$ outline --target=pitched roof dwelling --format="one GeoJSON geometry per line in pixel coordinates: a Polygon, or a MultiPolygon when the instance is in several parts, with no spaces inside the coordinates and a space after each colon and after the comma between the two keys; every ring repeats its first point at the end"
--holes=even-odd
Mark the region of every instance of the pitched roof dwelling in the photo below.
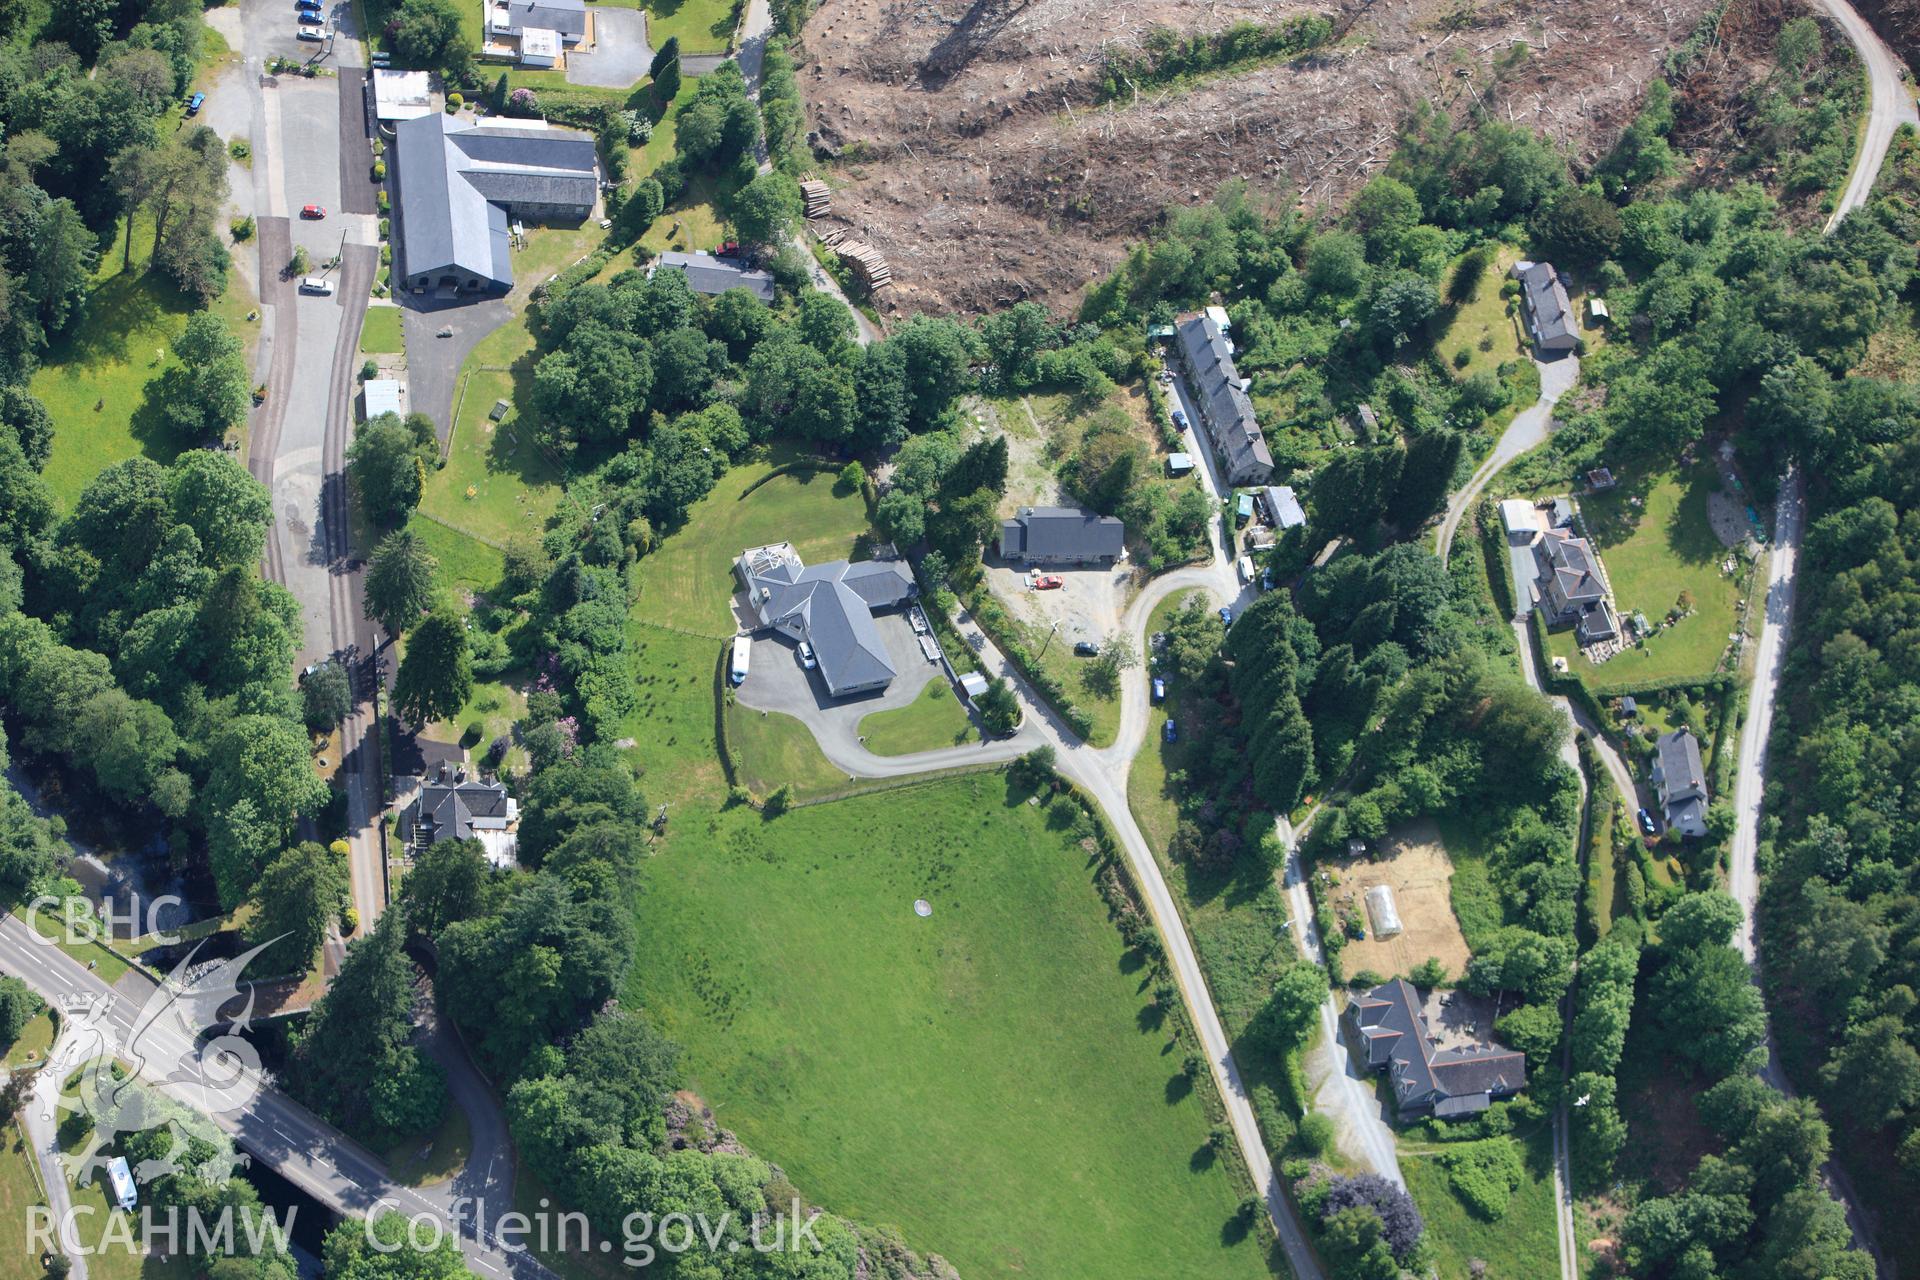
{"type": "Polygon", "coordinates": [[[821,676],[835,698],[886,688],[896,673],[872,614],[877,610],[899,606],[914,598],[918,589],[904,562],[897,560],[849,562],[843,560],[807,567],[788,542],[747,549],[736,561],[736,572],[760,624],[812,647],[821,676]]]}
{"type": "Polygon", "coordinates": [[[590,215],[599,193],[596,142],[590,133],[549,127],[543,122],[494,120],[478,125],[438,112],[395,124],[400,259],[407,289],[506,290],[512,282],[509,219],[579,221],[590,215]]]}
{"type": "Polygon", "coordinates": [[[556,33],[567,46],[574,45],[584,38],[587,28],[587,11],[585,0],[506,0],[506,3],[492,3],[489,15],[489,30],[495,34],[522,37],[529,31],[547,31],[556,33]]]}
{"type": "Polygon", "coordinates": [[[1124,525],[1119,519],[1072,507],[1022,507],[1012,519],[1002,521],[999,549],[1004,560],[1034,563],[1076,563],[1117,559],[1124,550],[1124,525]]]}
{"type": "Polygon", "coordinates": [[[401,383],[396,379],[370,379],[363,384],[364,420],[370,421],[387,413],[404,415],[401,383]]]}
{"type": "Polygon", "coordinates": [[[1582,644],[1618,636],[1618,620],[1608,600],[1608,589],[1590,542],[1565,528],[1548,529],[1533,551],[1540,571],[1541,597],[1552,625],[1576,625],[1582,644]]]}
{"type": "Polygon", "coordinates": [[[411,803],[400,811],[399,836],[417,851],[442,840],[478,839],[491,863],[497,867],[510,868],[515,864],[517,804],[500,782],[466,778],[464,770],[450,770],[443,764],[432,779],[423,780],[411,803]]]}
{"type": "Polygon", "coordinates": [[[1688,730],[1684,728],[1659,736],[1656,742],[1651,777],[1656,792],[1660,797],[1667,825],[1690,837],[1706,835],[1705,815],[1708,795],[1704,783],[1705,775],[1697,738],[1688,730]]]}
{"type": "Polygon", "coordinates": [[[1203,314],[1180,321],[1177,352],[1186,371],[1203,421],[1231,486],[1263,485],[1272,473],[1273,459],[1249,398],[1232,360],[1233,349],[1223,330],[1210,316],[1203,314]]]}
{"type": "Polygon", "coordinates": [[[1525,1084],[1525,1056],[1487,1039],[1462,1047],[1441,1047],[1431,1032],[1421,998],[1411,985],[1398,977],[1359,996],[1347,1007],[1346,1018],[1370,1066],[1388,1070],[1400,1118],[1429,1114],[1439,1118],[1470,1116],[1484,1110],[1494,1101],[1517,1093],[1525,1084]]]}
{"type": "Polygon", "coordinates": [[[693,292],[714,296],[736,287],[745,287],[764,302],[771,302],[774,297],[774,281],[770,272],[751,268],[734,259],[717,257],[704,252],[687,253],[676,251],[662,252],[651,271],[664,268],[683,271],[693,292]]]}
{"type": "Polygon", "coordinates": [[[1307,521],[1307,516],[1291,486],[1267,486],[1261,490],[1260,496],[1267,513],[1268,521],[1280,529],[1289,529],[1304,525],[1307,521]]]}
{"type": "Polygon", "coordinates": [[[1558,352],[1574,350],[1579,340],[1577,321],[1565,289],[1552,264],[1520,261],[1512,269],[1512,275],[1520,282],[1525,316],[1536,345],[1543,351],[1558,352]]]}

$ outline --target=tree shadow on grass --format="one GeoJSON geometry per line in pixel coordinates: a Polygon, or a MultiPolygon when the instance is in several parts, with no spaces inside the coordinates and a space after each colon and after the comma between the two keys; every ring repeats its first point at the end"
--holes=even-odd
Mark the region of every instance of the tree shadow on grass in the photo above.
{"type": "Polygon", "coordinates": [[[193,309],[190,300],[152,272],[136,268],[133,272],[120,271],[98,282],[93,288],[84,318],[76,327],[50,345],[46,364],[94,364],[113,359],[137,365],[144,352],[131,349],[132,338],[137,331],[149,330],[171,316],[184,316],[193,309]]]}
{"type": "Polygon", "coordinates": [[[1169,1077],[1164,1087],[1164,1096],[1167,1105],[1176,1105],[1192,1095],[1194,1088],[1192,1078],[1183,1071],[1169,1077]]]}
{"type": "Polygon", "coordinates": [[[1729,553],[1713,530],[1708,510],[1709,495],[1717,486],[1717,477],[1697,470],[1678,478],[1686,490],[1669,518],[1665,531],[1667,548],[1684,564],[1709,567],[1729,553]]]}
{"type": "Polygon", "coordinates": [[[1194,1173],[1203,1172],[1214,1167],[1218,1163],[1219,1153],[1211,1141],[1198,1147],[1190,1156],[1189,1167],[1194,1173]]]}

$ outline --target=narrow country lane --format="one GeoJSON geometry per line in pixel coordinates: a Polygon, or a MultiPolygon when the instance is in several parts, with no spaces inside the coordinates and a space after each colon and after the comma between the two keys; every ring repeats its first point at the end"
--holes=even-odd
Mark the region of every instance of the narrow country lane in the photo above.
{"type": "Polygon", "coordinates": [[[1443,565],[1448,561],[1453,540],[1460,524],[1491,479],[1508,464],[1544,442],[1549,436],[1553,407],[1578,381],[1579,362],[1577,357],[1567,354],[1551,361],[1535,359],[1541,382],[1541,393],[1535,404],[1519,412],[1509,424],[1493,450],[1474,472],[1467,485],[1452,498],[1440,528],[1436,552],[1443,565]]]}

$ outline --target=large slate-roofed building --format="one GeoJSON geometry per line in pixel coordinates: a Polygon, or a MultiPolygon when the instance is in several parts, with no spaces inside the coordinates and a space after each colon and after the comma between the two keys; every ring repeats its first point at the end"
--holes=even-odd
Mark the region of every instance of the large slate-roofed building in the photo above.
{"type": "Polygon", "coordinates": [[[1001,557],[1011,562],[1046,563],[1084,563],[1118,559],[1124,549],[1124,524],[1119,519],[1072,507],[1023,507],[1011,518],[1002,522],[999,548],[1001,557]]]}
{"type": "Polygon", "coordinates": [[[1272,455],[1256,419],[1254,409],[1233,364],[1233,346],[1215,319],[1205,313],[1188,318],[1179,324],[1176,351],[1185,370],[1203,422],[1195,427],[1204,427],[1224,468],[1230,486],[1264,486],[1273,469],[1272,455]]]}
{"type": "Polygon", "coordinates": [[[1620,625],[1608,599],[1609,593],[1591,544],[1568,529],[1557,527],[1547,531],[1535,545],[1535,556],[1540,572],[1541,598],[1551,626],[1574,625],[1579,643],[1585,645],[1618,637],[1620,625]]]}
{"type": "Polygon", "coordinates": [[[497,34],[520,36],[530,30],[556,32],[568,47],[577,43],[585,36],[587,28],[587,11],[585,0],[506,0],[505,4],[494,3],[490,18],[490,29],[497,34]]]}
{"type": "Polygon", "coordinates": [[[1490,1041],[1459,1047],[1438,1047],[1427,1025],[1422,999],[1408,981],[1397,978],[1360,995],[1349,1006],[1345,1014],[1370,1067],[1387,1069],[1401,1119],[1430,1114],[1441,1119],[1468,1116],[1483,1111],[1494,1101],[1516,1094],[1525,1084],[1525,1058],[1520,1053],[1490,1041]]]}
{"type": "Polygon", "coordinates": [[[1512,269],[1513,276],[1520,282],[1526,320],[1537,346],[1543,351],[1560,352],[1575,350],[1579,341],[1577,322],[1567,294],[1558,274],[1551,264],[1538,262],[1518,262],[1512,269]]]}
{"type": "Polygon", "coordinates": [[[874,611],[904,605],[918,592],[907,566],[900,560],[850,562],[842,560],[806,567],[789,543],[779,543],[745,550],[736,561],[736,572],[759,624],[811,645],[824,683],[835,698],[887,688],[896,673],[873,617],[874,611]]]}
{"type": "Polygon", "coordinates": [[[596,140],[589,133],[548,127],[543,122],[495,121],[478,125],[438,112],[395,124],[401,277],[407,289],[506,290],[513,282],[509,253],[511,220],[579,222],[591,213],[598,195],[596,140]]]}
{"type": "Polygon", "coordinates": [[[1685,728],[1661,735],[1656,742],[1651,779],[1662,804],[1666,825],[1689,837],[1704,837],[1707,832],[1705,818],[1708,799],[1704,782],[1705,774],[1697,738],[1685,728]]]}
{"type": "Polygon", "coordinates": [[[435,777],[423,780],[411,803],[402,808],[399,817],[399,836],[417,851],[442,840],[479,840],[490,862],[499,867],[513,867],[517,842],[518,805],[501,782],[467,778],[462,770],[449,775],[444,765],[435,777]]]}
{"type": "Polygon", "coordinates": [[[771,273],[765,270],[750,268],[741,262],[700,252],[667,251],[661,254],[654,269],[680,270],[686,277],[689,285],[694,292],[706,295],[716,295],[736,287],[744,287],[766,303],[774,299],[775,285],[771,273]]]}

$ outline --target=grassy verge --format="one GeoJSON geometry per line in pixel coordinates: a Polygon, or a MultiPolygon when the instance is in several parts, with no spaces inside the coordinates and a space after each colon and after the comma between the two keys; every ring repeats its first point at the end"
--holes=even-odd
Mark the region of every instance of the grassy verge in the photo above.
{"type": "Polygon", "coordinates": [[[46,1274],[36,1253],[31,1250],[27,1234],[30,1212],[34,1206],[45,1205],[34,1163],[35,1155],[18,1125],[10,1121],[0,1128],[0,1280],[42,1280],[46,1274]]]}
{"type": "Polygon", "coordinates": [[[682,54],[721,53],[727,51],[734,25],[731,0],[651,0],[645,5],[648,15],[648,41],[657,50],[671,37],[679,37],[682,54]]]}
{"type": "MultiPolygon", "coordinates": [[[[1172,839],[1179,819],[1176,801],[1168,786],[1169,774],[1186,766],[1190,740],[1167,744],[1164,739],[1164,725],[1169,718],[1179,721],[1182,691],[1171,682],[1165,703],[1150,707],[1148,729],[1142,747],[1134,757],[1128,777],[1128,805],[1150,848],[1164,850],[1172,839]]],[[[1179,592],[1164,600],[1152,611],[1146,626],[1146,636],[1165,630],[1168,621],[1196,592],[1179,592]]],[[[1125,674],[1123,678],[1151,679],[1151,672],[1139,671],[1125,674]]]]}
{"type": "Polygon", "coordinates": [[[51,1014],[45,1010],[29,1020],[5,1055],[5,1064],[8,1068],[44,1061],[54,1040],[55,1028],[51,1014]]]}
{"type": "Polygon", "coordinates": [[[68,942],[64,925],[55,915],[43,913],[28,915],[25,911],[17,909],[14,914],[28,921],[42,937],[47,939],[69,956],[92,970],[101,981],[112,985],[131,968],[124,960],[98,943],[87,941],[68,942]]]}
{"type": "Polygon", "coordinates": [[[470,1126],[465,1112],[456,1104],[449,1102],[441,1123],[435,1131],[424,1139],[415,1139],[398,1144],[389,1151],[386,1160],[389,1176],[402,1185],[416,1187],[440,1183],[456,1175],[464,1166],[472,1145],[470,1126]]]}
{"type": "Polygon", "coordinates": [[[869,715],[860,722],[859,730],[869,751],[882,756],[906,755],[960,744],[977,739],[978,735],[965,708],[944,676],[935,676],[913,702],[905,706],[869,715]]]}

